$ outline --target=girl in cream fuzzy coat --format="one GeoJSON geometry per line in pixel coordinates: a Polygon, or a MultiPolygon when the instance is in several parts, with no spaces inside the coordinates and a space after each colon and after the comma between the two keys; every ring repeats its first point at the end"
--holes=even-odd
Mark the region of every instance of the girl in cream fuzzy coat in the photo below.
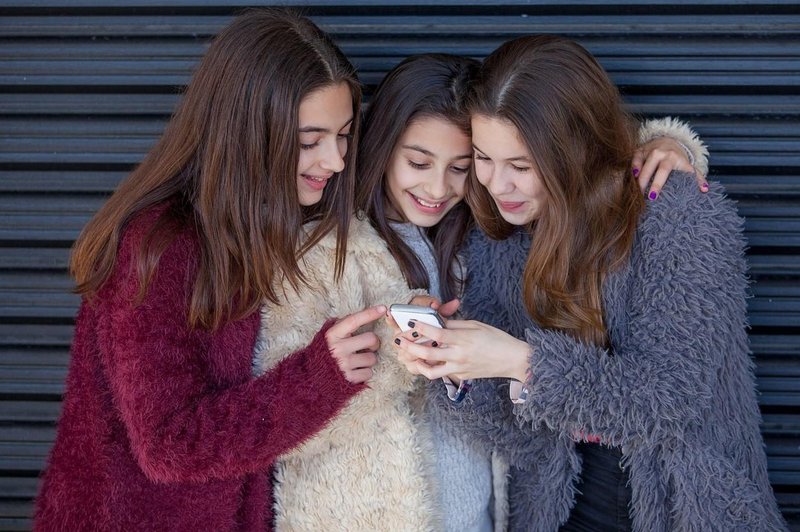
{"type": "MultiPolygon", "coordinates": [[[[355,396],[337,417],[315,436],[280,459],[275,468],[274,504],[276,529],[283,530],[377,530],[389,525],[396,530],[424,531],[441,529],[433,484],[429,476],[432,466],[432,445],[423,425],[414,421],[417,414],[412,399],[421,384],[390,353],[387,342],[377,353],[378,357],[368,389],[355,396]]],[[[334,283],[335,236],[329,235],[305,255],[300,269],[309,284],[298,291],[285,285],[282,305],[264,305],[261,314],[261,327],[255,350],[254,371],[257,376],[268,371],[288,355],[307,343],[318,327],[319,320],[331,315],[345,315],[374,303],[407,302],[423,291],[409,289],[384,242],[366,221],[354,218],[351,223],[344,274],[334,283]]],[[[393,334],[385,323],[378,323],[374,332],[385,341],[393,334]]]]}
{"type": "MultiPolygon", "coordinates": [[[[464,176],[470,163],[471,146],[461,99],[478,62],[465,58],[437,54],[411,57],[390,72],[375,94],[367,120],[359,167],[361,183],[359,205],[370,220],[352,219],[345,272],[338,284],[333,281],[334,238],[327,238],[306,255],[301,267],[310,287],[297,291],[285,284],[283,304],[264,306],[254,365],[255,374],[263,373],[306,340],[319,316],[340,315],[374,304],[405,303],[424,289],[438,298],[451,300],[458,292],[459,268],[439,268],[438,264],[457,265],[455,254],[472,217],[462,201],[464,176]]],[[[369,388],[351,400],[349,406],[320,433],[278,461],[275,478],[275,510],[277,529],[310,530],[314,529],[375,530],[389,526],[402,530],[504,530],[506,522],[505,468],[460,435],[429,427],[421,407],[420,389],[388,348],[392,332],[382,323],[374,329],[383,343],[369,388]]],[[[664,134],[677,136],[697,152],[698,166],[706,164],[701,145],[684,125],[667,121],[648,125],[645,141],[664,134]]],[[[649,151],[647,175],[679,163],[691,169],[680,148],[676,151],[649,151]]]]}

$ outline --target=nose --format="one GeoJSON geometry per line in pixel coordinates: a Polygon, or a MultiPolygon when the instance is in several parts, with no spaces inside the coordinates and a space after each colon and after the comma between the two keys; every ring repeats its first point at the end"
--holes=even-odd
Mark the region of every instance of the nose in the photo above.
{"type": "Polygon", "coordinates": [[[448,193],[449,185],[447,181],[446,169],[438,170],[431,175],[429,180],[425,184],[424,190],[429,195],[429,199],[443,199],[448,193]]]}
{"type": "Polygon", "coordinates": [[[347,150],[346,145],[342,148],[339,142],[332,140],[333,141],[323,143],[322,149],[320,153],[321,158],[319,164],[324,170],[336,173],[341,172],[345,166],[344,156],[347,150]]]}
{"type": "Polygon", "coordinates": [[[494,196],[500,196],[512,192],[514,188],[512,180],[509,177],[502,169],[498,169],[497,166],[492,168],[489,181],[485,185],[489,192],[494,196]]]}

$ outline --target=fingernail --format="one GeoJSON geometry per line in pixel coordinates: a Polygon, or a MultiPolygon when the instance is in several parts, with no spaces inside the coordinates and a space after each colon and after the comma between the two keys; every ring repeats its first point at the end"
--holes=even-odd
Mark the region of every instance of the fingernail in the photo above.
{"type": "Polygon", "coordinates": [[[438,342],[434,341],[433,341],[431,345],[433,347],[438,347],[438,342]]]}
{"type": "Polygon", "coordinates": [[[419,333],[415,331],[412,333],[412,337],[416,338],[419,337],[419,333]]]}
{"type": "Polygon", "coordinates": [[[400,339],[398,338],[397,337],[394,341],[394,342],[396,345],[400,345],[401,343],[400,339]]]}
{"type": "Polygon", "coordinates": [[[409,321],[408,324],[409,327],[414,328],[415,326],[415,322],[413,321],[409,321]]]}
{"type": "Polygon", "coordinates": [[[658,192],[655,191],[651,191],[648,196],[648,197],[652,202],[652,200],[656,200],[658,196],[658,192]]]}
{"type": "Polygon", "coordinates": [[[701,188],[704,190],[708,190],[709,186],[707,182],[703,182],[705,183],[702,183],[701,188]]]}
{"type": "Polygon", "coordinates": [[[638,177],[640,170],[638,168],[634,167],[632,170],[634,177],[638,177]]]}

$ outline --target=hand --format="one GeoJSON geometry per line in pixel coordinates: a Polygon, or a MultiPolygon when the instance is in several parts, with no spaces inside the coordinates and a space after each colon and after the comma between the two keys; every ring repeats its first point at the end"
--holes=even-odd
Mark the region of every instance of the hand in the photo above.
{"type": "Polygon", "coordinates": [[[643,145],[634,155],[632,166],[633,175],[638,179],[640,188],[644,193],[652,179],[648,193],[648,198],[653,201],[658,197],[671,172],[675,169],[694,174],[699,187],[702,192],[708,192],[708,184],[704,175],[696,171],[689,161],[685,151],[679,142],[669,137],[658,137],[643,145]]]}
{"type": "Polygon", "coordinates": [[[431,380],[447,376],[459,381],[465,379],[500,377],[514,378],[524,382],[529,364],[530,348],[528,344],[498,329],[477,321],[449,320],[447,329],[440,329],[417,321],[412,331],[408,331],[395,337],[399,359],[406,365],[410,372],[423,375],[431,380]],[[417,344],[413,336],[415,332],[420,336],[433,340],[430,344],[417,344]]]}
{"type": "MultiPolygon", "coordinates": [[[[460,301],[456,298],[442,305],[437,298],[429,295],[419,295],[412,298],[409,304],[421,306],[429,306],[438,312],[441,317],[445,318],[449,318],[456,313],[460,305],[460,301]]],[[[401,331],[391,314],[387,310],[386,315],[386,323],[394,332],[394,334],[399,334],[401,331]]]]}
{"type": "Polygon", "coordinates": [[[374,332],[366,332],[354,335],[355,331],[361,327],[375,321],[383,316],[386,311],[386,306],[371,307],[349,315],[341,319],[327,330],[325,337],[328,348],[347,380],[352,383],[359,384],[368,381],[373,375],[372,367],[378,362],[375,352],[380,346],[380,340],[374,332]]]}
{"type": "Polygon", "coordinates": [[[435,297],[428,295],[422,295],[420,296],[416,296],[411,300],[410,304],[424,306],[429,306],[438,312],[443,318],[448,318],[454,315],[460,306],[460,300],[456,298],[448,302],[443,304],[435,297]]]}

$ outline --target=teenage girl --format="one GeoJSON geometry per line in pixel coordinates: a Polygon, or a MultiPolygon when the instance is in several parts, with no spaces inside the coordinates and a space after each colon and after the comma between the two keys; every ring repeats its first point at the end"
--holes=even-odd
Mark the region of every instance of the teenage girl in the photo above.
{"type": "Polygon", "coordinates": [[[71,272],[83,297],[77,320],[62,416],[37,503],[34,527],[38,530],[264,530],[272,529],[271,472],[275,460],[320,430],[363,390],[372,373],[378,341],[374,333],[357,331],[385,313],[383,306],[355,312],[337,322],[332,313],[314,323],[315,333],[271,370],[254,379],[252,365],[262,303],[279,301],[278,283],[284,279],[298,288],[306,284],[300,272],[304,254],[324,237],[336,241],[335,263],[341,267],[345,261],[354,187],[355,140],[359,126],[360,90],[353,67],[329,38],[308,20],[282,10],[253,10],[237,18],[217,36],[199,66],[162,138],[84,229],[73,250],[71,272]],[[304,234],[303,224],[314,219],[314,229],[304,234]]]}

